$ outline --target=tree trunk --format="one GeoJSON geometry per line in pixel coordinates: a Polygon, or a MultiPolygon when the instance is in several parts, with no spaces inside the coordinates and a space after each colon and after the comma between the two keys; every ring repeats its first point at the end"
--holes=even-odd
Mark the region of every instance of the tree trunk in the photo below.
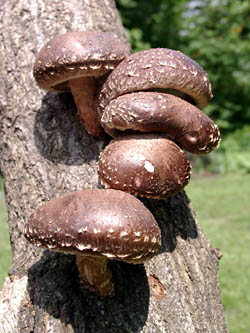
{"type": "Polygon", "coordinates": [[[74,256],[60,254],[34,247],[27,242],[23,235],[24,223],[36,207],[60,193],[86,188],[94,188],[98,186],[97,166],[98,156],[105,143],[94,139],[83,130],[77,118],[74,103],[71,95],[46,93],[38,88],[32,76],[32,65],[37,51],[54,35],[72,30],[98,30],[115,32],[129,47],[113,0],[14,0],[10,1],[2,0],[0,11],[0,57],[1,61],[0,92],[0,124],[1,128],[0,145],[0,166],[4,181],[9,219],[8,219],[13,260],[12,264],[0,295],[0,332],[106,332],[110,333],[125,332],[227,332],[226,328],[217,277],[218,265],[218,255],[204,235],[197,223],[187,196],[182,192],[166,201],[142,200],[155,216],[162,230],[163,244],[159,255],[144,265],[131,265],[118,262],[110,262],[116,285],[115,296],[102,299],[92,292],[88,291],[80,284],[74,256]]]}

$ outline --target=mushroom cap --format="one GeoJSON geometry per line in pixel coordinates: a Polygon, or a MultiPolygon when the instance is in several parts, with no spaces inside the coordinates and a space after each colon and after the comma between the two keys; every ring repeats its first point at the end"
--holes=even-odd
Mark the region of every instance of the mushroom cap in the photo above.
{"type": "Polygon", "coordinates": [[[101,116],[103,111],[110,101],[122,95],[132,92],[144,90],[153,90],[162,89],[171,91],[171,93],[189,96],[198,108],[203,109],[212,98],[211,85],[206,72],[202,68],[199,64],[179,51],[163,48],[150,49],[137,52],[128,57],[117,66],[114,71],[110,74],[100,90],[99,95],[99,115],[101,116]]]}
{"type": "Polygon", "coordinates": [[[172,141],[168,139],[166,135],[154,134],[136,134],[119,137],[117,140],[113,140],[104,150],[101,154],[99,160],[99,176],[104,186],[128,192],[135,195],[144,196],[159,199],[168,197],[182,190],[189,180],[191,172],[191,167],[185,153],[172,141]]]}
{"type": "Polygon", "coordinates": [[[110,259],[121,260],[134,263],[139,263],[149,259],[158,251],[161,243],[161,234],[158,225],[150,211],[136,198],[129,194],[121,191],[100,189],[86,189],[84,190],[68,193],[56,198],[54,198],[36,209],[27,222],[25,226],[25,235],[28,240],[36,245],[62,252],[90,256],[102,256],[110,259]]]}
{"type": "Polygon", "coordinates": [[[126,48],[113,33],[90,31],[84,31],[80,32],[74,31],[62,35],[58,35],[48,42],[40,51],[37,55],[33,69],[33,74],[39,86],[44,89],[57,92],[64,91],[68,91],[67,85],[66,81],[85,76],[94,76],[99,77],[114,69],[116,65],[126,57],[126,48]]]}
{"type": "Polygon", "coordinates": [[[168,134],[169,138],[176,141],[183,149],[196,154],[208,153],[219,146],[220,138],[220,133],[218,128],[208,116],[198,108],[182,99],[173,95],[154,92],[138,92],[120,96],[110,102],[110,103],[105,109],[101,121],[105,131],[112,136],[115,137],[122,135],[122,132],[130,130],[144,132],[160,132],[168,134]]]}

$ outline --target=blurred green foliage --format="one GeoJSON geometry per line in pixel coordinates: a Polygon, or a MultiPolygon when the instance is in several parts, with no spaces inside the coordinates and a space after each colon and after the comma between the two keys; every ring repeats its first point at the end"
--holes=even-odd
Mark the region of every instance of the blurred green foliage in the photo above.
{"type": "Polygon", "coordinates": [[[137,0],[117,0],[117,6],[120,12],[124,26],[127,30],[128,36],[134,51],[138,51],[144,49],[152,47],[166,47],[176,49],[180,43],[181,39],[180,29],[181,31],[181,16],[185,9],[186,0],[181,0],[177,1],[173,0],[153,0],[149,1],[137,0]]]}
{"type": "Polygon", "coordinates": [[[177,1],[171,0],[153,0],[149,1],[137,0],[117,0],[117,6],[121,14],[123,23],[127,30],[128,37],[132,45],[133,51],[154,47],[165,47],[180,50],[195,60],[207,71],[212,84],[214,98],[205,110],[219,126],[223,136],[242,128],[246,124],[250,124],[250,104],[249,100],[250,88],[250,0],[244,0],[191,0],[181,0],[177,1]]]}
{"type": "Polygon", "coordinates": [[[221,173],[250,173],[250,125],[246,125],[240,129],[238,129],[231,133],[227,135],[225,139],[221,143],[220,148],[218,151],[211,155],[209,166],[209,170],[212,172],[221,173]]]}
{"type": "Polygon", "coordinates": [[[198,12],[185,20],[184,21],[188,34],[183,37],[182,51],[192,57],[208,72],[212,85],[214,95],[214,99],[206,110],[216,121],[223,133],[227,134],[237,129],[242,128],[245,124],[250,123],[250,105],[249,101],[250,87],[250,62],[249,58],[250,54],[250,4],[249,0],[237,1],[232,0],[223,1],[219,0],[207,1],[202,1],[202,7],[199,7],[198,12]]]}

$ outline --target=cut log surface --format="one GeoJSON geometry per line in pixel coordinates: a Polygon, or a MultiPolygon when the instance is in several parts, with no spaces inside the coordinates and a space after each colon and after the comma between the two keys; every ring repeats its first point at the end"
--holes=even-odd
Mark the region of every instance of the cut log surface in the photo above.
{"type": "Polygon", "coordinates": [[[183,191],[167,200],[155,200],[143,199],[143,203],[149,208],[160,225],[162,232],[162,246],[159,254],[144,265],[133,265],[114,261],[110,262],[115,284],[115,296],[102,299],[94,293],[87,290],[80,283],[74,256],[61,254],[34,247],[24,238],[24,223],[36,207],[59,194],[84,188],[98,188],[99,184],[97,173],[97,163],[100,152],[108,142],[95,140],[82,128],[76,115],[76,109],[71,95],[47,93],[38,88],[32,76],[32,67],[36,54],[45,43],[57,34],[75,30],[97,30],[114,32],[129,46],[113,0],[85,0],[79,1],[49,0],[2,0],[0,12],[0,167],[5,187],[12,256],[12,264],[0,295],[0,332],[10,333],[21,332],[81,332],[92,333],[143,332],[151,333],[163,332],[176,333],[201,332],[227,332],[221,301],[217,275],[218,271],[218,256],[197,223],[189,200],[183,191]]]}

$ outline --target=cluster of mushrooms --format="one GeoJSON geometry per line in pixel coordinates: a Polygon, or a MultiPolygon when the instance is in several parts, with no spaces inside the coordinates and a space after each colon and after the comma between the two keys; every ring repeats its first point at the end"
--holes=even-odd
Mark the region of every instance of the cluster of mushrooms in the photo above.
{"type": "Polygon", "coordinates": [[[202,110],[208,103],[212,97],[210,82],[205,71],[194,61],[180,52],[163,48],[144,50],[131,55],[126,55],[126,49],[114,34],[102,32],[72,32],[57,36],[45,45],[37,55],[33,72],[38,85],[44,89],[56,92],[71,92],[75,101],[80,122],[90,134],[98,138],[102,135],[103,130],[114,138],[101,154],[99,160],[99,178],[106,189],[86,189],[65,194],[49,201],[36,209],[25,225],[25,236],[33,244],[61,252],[75,254],[81,282],[88,288],[95,291],[102,297],[115,293],[111,270],[108,266],[108,260],[120,260],[130,263],[142,263],[151,258],[158,252],[161,244],[161,232],[151,212],[135,196],[144,196],[157,199],[164,199],[182,190],[189,180],[191,172],[191,167],[184,150],[196,154],[208,153],[219,146],[220,136],[218,128],[202,110]]]}

